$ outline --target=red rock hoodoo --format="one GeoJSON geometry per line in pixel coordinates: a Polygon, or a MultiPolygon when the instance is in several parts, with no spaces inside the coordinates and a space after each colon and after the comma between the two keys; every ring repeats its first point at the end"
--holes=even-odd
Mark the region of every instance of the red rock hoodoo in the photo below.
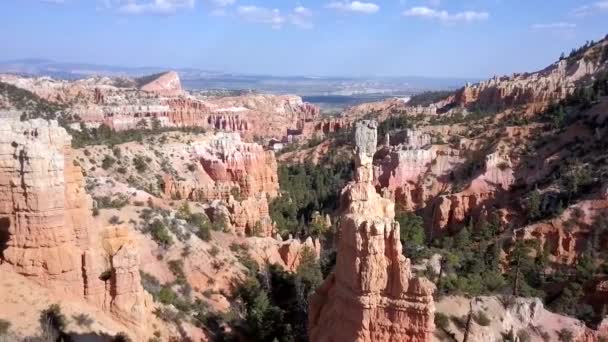
{"type": "Polygon", "coordinates": [[[393,201],[378,195],[373,184],[373,170],[372,161],[377,142],[377,125],[375,121],[357,122],[355,130],[356,154],[356,169],[355,180],[348,184],[341,194],[341,207],[342,217],[340,226],[336,268],[311,299],[309,314],[309,329],[310,341],[320,342],[327,341],[431,341],[434,328],[434,306],[433,297],[434,285],[426,279],[416,277],[412,274],[410,260],[403,257],[399,225],[394,219],[395,211],[393,201]]]}

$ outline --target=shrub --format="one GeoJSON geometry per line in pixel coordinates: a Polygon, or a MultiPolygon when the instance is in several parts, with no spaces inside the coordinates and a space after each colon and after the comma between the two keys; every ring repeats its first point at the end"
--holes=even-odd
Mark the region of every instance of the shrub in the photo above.
{"type": "Polygon", "coordinates": [[[105,282],[109,280],[111,280],[110,279],[112,275],[112,271],[109,269],[104,271],[100,274],[99,279],[105,282]]]}
{"type": "Polygon", "coordinates": [[[220,251],[218,247],[214,245],[213,245],[209,252],[209,253],[212,257],[216,257],[219,253],[220,251]]]}
{"type": "Polygon", "coordinates": [[[562,328],[561,330],[557,332],[558,338],[560,342],[572,342],[573,340],[573,332],[565,328],[562,328]]]}
{"type": "Polygon", "coordinates": [[[501,162],[496,166],[502,171],[504,171],[508,169],[509,168],[509,164],[506,162],[501,162]]]}
{"type": "Polygon", "coordinates": [[[112,342],[130,342],[132,341],[129,336],[125,333],[123,332],[119,332],[112,340],[112,342]]]}
{"type": "Polygon", "coordinates": [[[89,316],[86,314],[82,313],[77,315],[73,315],[72,317],[77,325],[82,327],[86,327],[89,328],[94,322],[94,320],[89,316]]]}
{"type": "Polygon", "coordinates": [[[166,227],[164,223],[161,220],[157,219],[150,224],[148,228],[151,234],[153,239],[162,246],[167,247],[173,244],[173,239],[166,227]]]}
{"type": "Polygon", "coordinates": [[[235,186],[230,191],[231,195],[235,198],[234,199],[240,202],[244,200],[245,198],[242,193],[240,188],[235,186]]]}
{"type": "Polygon", "coordinates": [[[467,322],[467,317],[465,316],[461,317],[455,316],[451,316],[450,318],[451,320],[458,329],[462,330],[466,328],[467,322]]]}
{"type": "Polygon", "coordinates": [[[477,323],[482,326],[489,326],[491,322],[490,318],[482,311],[480,311],[473,316],[473,318],[475,321],[477,323]]]}
{"type": "Polygon", "coordinates": [[[167,305],[172,304],[174,303],[177,298],[177,294],[169,287],[165,286],[163,286],[159,292],[157,296],[157,299],[162,303],[167,305]]]}
{"type": "Polygon", "coordinates": [[[520,342],[529,342],[531,341],[531,337],[528,331],[524,329],[522,329],[518,331],[517,336],[518,337],[520,342]]]}
{"type": "Polygon", "coordinates": [[[142,286],[145,290],[153,295],[156,295],[161,289],[161,285],[158,279],[152,275],[148,273],[141,271],[140,270],[140,275],[142,286]]]}
{"type": "Polygon", "coordinates": [[[97,208],[104,208],[121,209],[129,203],[129,197],[123,194],[120,194],[114,198],[107,196],[96,197],[94,198],[97,204],[97,208]]]}
{"type": "Polygon", "coordinates": [[[434,319],[435,325],[441,329],[446,330],[449,328],[449,320],[448,316],[442,313],[438,312],[434,314],[436,315],[435,316],[434,319]]]}
{"type": "Polygon", "coordinates": [[[67,323],[65,316],[62,314],[60,306],[57,304],[52,304],[46,309],[42,311],[39,320],[43,334],[43,338],[49,341],[54,341],[64,334],[63,332],[67,323]]]}
{"type": "Polygon", "coordinates": [[[10,328],[11,324],[9,321],[2,319],[0,319],[0,336],[6,335],[8,332],[10,328]]]}
{"type": "Polygon", "coordinates": [[[112,150],[114,155],[116,158],[121,158],[122,155],[121,150],[119,147],[116,147],[112,150]]]}
{"type": "Polygon", "coordinates": [[[182,285],[187,283],[187,281],[184,270],[183,269],[183,261],[181,260],[172,260],[168,262],[169,270],[173,273],[176,278],[176,283],[182,285]]]}
{"type": "Polygon", "coordinates": [[[199,238],[205,241],[209,241],[211,238],[210,227],[210,223],[207,217],[204,214],[197,213],[191,214],[187,218],[187,222],[192,225],[198,228],[198,229],[195,233],[199,238]]]}
{"type": "Polygon", "coordinates": [[[99,213],[100,213],[98,208],[96,207],[95,206],[92,210],[92,216],[95,217],[99,215],[99,213]]]}
{"type": "Polygon", "coordinates": [[[147,164],[143,157],[139,156],[137,156],[133,158],[133,163],[136,169],[139,173],[141,173],[145,172],[148,168],[147,164]]]}
{"type": "Polygon", "coordinates": [[[112,157],[108,155],[106,155],[103,160],[102,163],[102,167],[105,171],[106,170],[110,168],[115,164],[116,161],[117,160],[112,157]]]}
{"type": "Polygon", "coordinates": [[[119,217],[115,215],[113,216],[109,219],[109,223],[113,225],[116,225],[120,223],[121,222],[119,217]]]}

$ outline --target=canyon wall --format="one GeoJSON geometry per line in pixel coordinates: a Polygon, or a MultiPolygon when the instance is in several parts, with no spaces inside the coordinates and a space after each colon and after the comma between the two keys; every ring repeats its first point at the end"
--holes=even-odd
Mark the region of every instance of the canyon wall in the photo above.
{"type": "Polygon", "coordinates": [[[70,145],[71,137],[53,121],[37,119],[23,122],[0,119],[0,244],[2,255],[0,269],[4,272],[17,272],[54,291],[59,296],[85,298],[102,309],[109,312],[120,322],[130,327],[136,335],[145,335],[145,321],[152,300],[144,291],[139,280],[139,263],[137,251],[129,237],[128,230],[114,231],[92,227],[91,199],[85,192],[82,171],[74,162],[70,145]],[[104,272],[109,275],[102,278],[104,272]],[[105,248],[109,244],[113,248],[105,248]]]}
{"type": "Polygon", "coordinates": [[[193,157],[199,162],[199,171],[195,180],[180,181],[169,175],[164,177],[164,193],[166,198],[179,198],[197,201],[203,201],[224,200],[228,212],[225,215],[236,234],[241,236],[248,235],[272,236],[273,227],[268,210],[268,200],[279,195],[279,186],[277,170],[277,163],[273,152],[264,150],[259,144],[242,142],[239,135],[234,133],[218,133],[208,140],[192,142],[193,157]]]}
{"type": "Polygon", "coordinates": [[[342,125],[338,123],[319,124],[321,120],[319,107],[303,101],[301,97],[293,95],[250,94],[237,96],[216,97],[200,96],[186,91],[182,88],[178,73],[171,71],[134,80],[103,77],[95,77],[74,81],[55,80],[47,77],[31,78],[8,75],[0,75],[0,81],[25,89],[48,101],[66,106],[65,115],[76,120],[91,124],[104,124],[118,131],[140,128],[152,128],[154,124],[163,127],[194,127],[240,133],[245,139],[251,140],[255,138],[276,139],[287,139],[290,135],[307,140],[315,133],[331,132],[342,125]]]}
{"type": "Polygon", "coordinates": [[[590,79],[601,70],[606,70],[606,62],[601,60],[604,51],[608,46],[608,41],[605,40],[586,50],[582,56],[565,58],[540,71],[532,73],[515,74],[510,77],[497,77],[472,85],[468,84],[457,92],[454,97],[455,103],[466,108],[494,109],[498,110],[525,105],[529,111],[542,111],[550,104],[559,102],[574,92],[578,81],[590,79]]]}
{"type": "Polygon", "coordinates": [[[412,274],[410,262],[402,253],[399,224],[394,220],[394,204],[391,200],[380,196],[373,185],[373,170],[372,161],[377,141],[377,124],[373,121],[358,122],[355,129],[356,157],[356,167],[355,180],[349,183],[342,192],[340,205],[342,216],[340,223],[336,268],[311,299],[309,311],[309,333],[311,341],[431,341],[434,328],[433,284],[425,279],[416,277],[412,274]]]}

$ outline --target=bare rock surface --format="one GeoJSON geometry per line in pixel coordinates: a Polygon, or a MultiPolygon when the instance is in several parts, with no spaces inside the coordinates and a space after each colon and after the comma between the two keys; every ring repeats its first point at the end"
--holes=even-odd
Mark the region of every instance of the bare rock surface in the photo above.
{"type": "Polygon", "coordinates": [[[342,216],[340,225],[336,269],[325,281],[311,300],[309,314],[309,332],[311,341],[430,341],[434,327],[434,307],[432,295],[435,287],[428,280],[414,276],[411,271],[410,261],[402,255],[402,247],[399,237],[399,224],[394,221],[394,203],[376,193],[373,183],[372,158],[376,148],[377,134],[375,121],[364,121],[356,124],[355,133],[356,172],[355,181],[349,183],[342,192],[341,201],[342,216]]]}

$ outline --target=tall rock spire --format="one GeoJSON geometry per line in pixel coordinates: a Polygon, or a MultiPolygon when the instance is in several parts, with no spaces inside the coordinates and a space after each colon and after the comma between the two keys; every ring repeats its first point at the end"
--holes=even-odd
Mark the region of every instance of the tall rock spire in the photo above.
{"type": "Polygon", "coordinates": [[[379,195],[373,184],[373,158],[377,143],[377,123],[373,121],[360,121],[355,126],[355,179],[344,188],[341,195],[341,218],[336,268],[317,291],[311,300],[309,314],[309,340],[316,342],[345,341],[417,341],[431,341],[434,324],[433,284],[423,278],[414,277],[411,272],[410,260],[403,256],[399,225],[394,219],[395,213],[394,202],[379,195]]]}

